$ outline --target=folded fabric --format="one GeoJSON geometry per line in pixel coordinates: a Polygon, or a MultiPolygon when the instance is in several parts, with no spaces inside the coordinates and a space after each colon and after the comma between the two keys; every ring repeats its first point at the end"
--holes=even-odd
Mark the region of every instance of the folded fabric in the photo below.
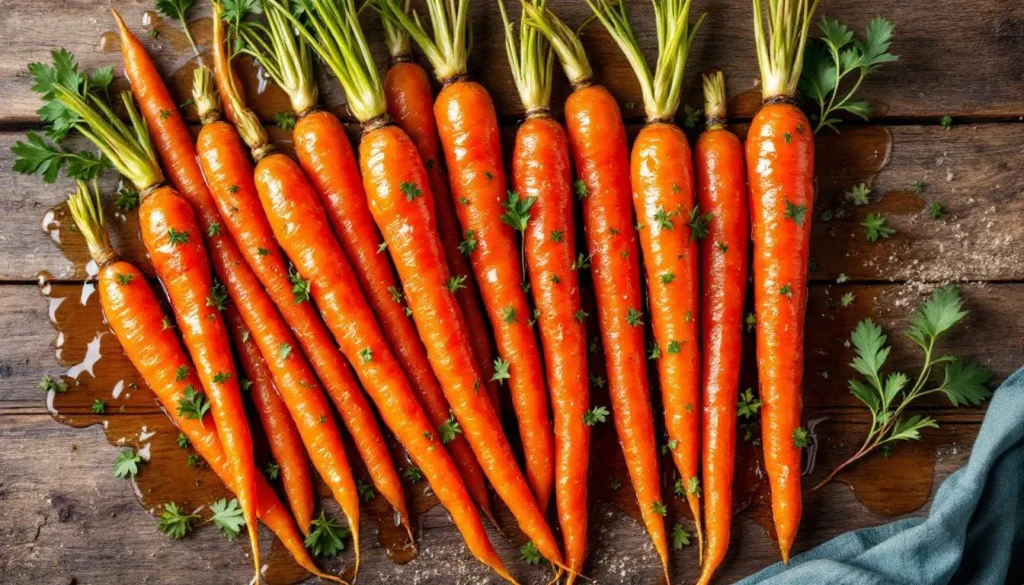
{"type": "Polygon", "coordinates": [[[788,568],[779,562],[741,581],[736,585],[937,585],[946,583],[981,585],[1024,585],[1024,367],[1015,373],[994,393],[967,465],[946,479],[937,492],[927,517],[908,518],[885,525],[846,533],[793,558],[788,568]]]}

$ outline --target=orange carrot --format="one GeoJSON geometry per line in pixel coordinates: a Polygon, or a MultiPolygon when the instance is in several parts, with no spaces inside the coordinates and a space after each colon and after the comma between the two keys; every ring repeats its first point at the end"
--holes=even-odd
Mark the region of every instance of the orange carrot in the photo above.
{"type": "Polygon", "coordinates": [[[453,195],[459,203],[457,211],[462,228],[472,239],[470,258],[494,332],[500,356],[495,363],[495,380],[509,379],[513,404],[525,453],[527,476],[541,510],[546,508],[553,485],[553,437],[539,347],[530,323],[531,313],[524,289],[524,273],[515,232],[525,230],[523,202],[513,193],[508,193],[501,148],[498,122],[491,97],[484,87],[468,78],[466,72],[467,46],[466,24],[469,0],[454,2],[428,0],[432,18],[448,20],[444,24],[434,23],[434,30],[446,38],[431,39],[420,23],[414,21],[392,0],[381,3],[387,14],[406,28],[434,66],[435,76],[444,85],[435,102],[434,111],[443,148],[453,195]]]}
{"type": "MultiPolygon", "coordinates": [[[[233,108],[243,137],[256,154],[265,154],[258,162],[255,173],[258,193],[274,233],[284,250],[295,263],[297,272],[309,285],[309,290],[343,352],[349,359],[387,424],[428,479],[435,493],[446,507],[475,555],[505,578],[511,579],[489,541],[471,497],[446,450],[442,447],[443,439],[429,422],[378,324],[367,301],[360,292],[358,281],[331,229],[316,192],[294,160],[279,154],[267,154],[259,139],[258,123],[241,103],[237,92],[232,91],[233,108]]],[[[294,18],[279,4],[267,1],[264,12],[286,25],[294,18]]],[[[314,3],[315,10],[308,13],[312,20],[325,7],[314,3]]],[[[345,18],[354,18],[354,7],[348,4],[345,18]]]]}
{"type": "MultiPolygon", "coordinates": [[[[448,181],[433,111],[434,96],[427,73],[420,65],[412,60],[408,32],[385,17],[383,23],[388,40],[392,61],[384,80],[384,90],[388,106],[388,113],[395,123],[405,131],[416,146],[427,171],[435,208],[435,215],[450,274],[466,278],[455,294],[469,330],[470,341],[492,403],[501,419],[501,402],[494,379],[493,350],[468,256],[473,234],[464,242],[448,181]]],[[[456,462],[462,467],[461,457],[456,456],[456,462]]],[[[464,478],[468,472],[463,468],[464,478]]]]}
{"type": "Polygon", "coordinates": [[[762,81],[763,108],[755,115],[747,134],[746,153],[752,227],[754,300],[757,321],[757,357],[762,407],[762,435],[766,469],[771,487],[773,515],[784,564],[788,562],[801,517],[801,453],[797,439],[801,417],[804,331],[810,239],[814,196],[814,139],[808,119],[796,105],[795,97],[802,66],[803,50],[817,0],[769,0],[767,37],[762,19],[761,0],[754,0],[755,36],[762,81]]]}
{"type": "Polygon", "coordinates": [[[236,308],[230,306],[227,311],[227,320],[234,344],[239,350],[241,364],[251,385],[250,393],[266,434],[274,460],[279,467],[283,486],[293,515],[304,534],[308,536],[309,527],[313,520],[315,505],[312,480],[309,471],[309,461],[300,435],[286,405],[274,385],[272,374],[249,330],[236,308]]]}
{"type": "MultiPolygon", "coordinates": [[[[330,333],[309,298],[308,283],[289,271],[286,255],[280,250],[259,200],[253,176],[254,170],[237,131],[226,124],[218,124],[201,133],[198,145],[201,163],[209,186],[229,232],[239,244],[245,262],[254,271],[298,339],[341,417],[370,473],[375,487],[400,515],[407,530],[411,532],[403,489],[375,415],[343,356],[338,351],[330,333]]],[[[247,110],[236,114],[237,88],[231,73],[229,60],[225,51],[223,23],[215,6],[214,33],[214,63],[225,112],[241,127],[256,134],[255,140],[259,142],[258,156],[264,156],[272,151],[261,126],[247,110]]],[[[358,499],[346,491],[346,513],[358,525],[358,499]]]]}
{"type": "Polygon", "coordinates": [[[549,10],[528,10],[528,14],[543,15],[543,19],[533,17],[532,23],[550,22],[549,27],[538,27],[548,35],[574,89],[565,105],[565,120],[578,179],[574,187],[583,204],[584,228],[590,253],[599,321],[608,373],[608,381],[614,421],[644,523],[667,574],[668,548],[664,517],[655,511],[663,510],[653,415],[647,379],[641,311],[642,301],[638,248],[631,199],[629,154],[625,129],[618,105],[608,90],[592,82],[592,71],[577,36],[549,10]]]}
{"type": "Polygon", "coordinates": [[[512,164],[513,186],[522,198],[532,202],[530,219],[524,239],[531,286],[536,304],[554,416],[555,460],[555,497],[571,585],[582,570],[586,555],[588,518],[587,493],[590,430],[586,422],[589,400],[587,365],[586,313],[582,310],[578,274],[575,269],[576,255],[571,165],[568,138],[564,129],[551,115],[550,106],[552,56],[550,47],[540,32],[527,24],[524,12],[518,48],[502,2],[501,11],[506,28],[508,57],[528,117],[517,131],[512,164]]]}
{"type": "Polygon", "coordinates": [[[121,96],[129,118],[130,127],[119,119],[110,107],[95,94],[87,94],[79,87],[65,87],[58,82],[53,85],[53,97],[81,119],[77,126],[110,160],[120,173],[139,189],[142,199],[139,211],[140,230],[145,245],[174,310],[184,342],[194,360],[196,372],[211,403],[211,410],[234,473],[238,476],[239,501],[248,525],[255,570],[259,570],[258,540],[255,525],[256,504],[255,483],[258,473],[255,469],[251,437],[244,411],[227,329],[220,314],[226,300],[223,287],[214,280],[203,239],[204,232],[188,202],[174,189],[164,184],[163,174],[156,159],[147,124],[140,115],[127,91],[121,96]]]}
{"type": "Polygon", "coordinates": [[[700,459],[700,378],[698,241],[706,234],[706,219],[696,205],[690,147],[683,131],[672,122],[679,107],[682,77],[692,41],[700,22],[691,28],[689,24],[690,0],[655,2],[655,15],[660,57],[655,71],[651,71],[643,57],[622,2],[616,7],[603,3],[590,3],[596,15],[628,58],[642,86],[647,122],[634,142],[631,161],[631,183],[646,271],[654,342],[648,357],[657,360],[668,439],[667,445],[681,477],[679,486],[685,494],[696,524],[699,550],[703,549],[701,521],[699,477],[700,459]]]}
{"type": "MultiPolygon", "coordinates": [[[[119,259],[111,247],[106,231],[98,192],[79,181],[78,192],[70,197],[68,204],[75,222],[86,241],[91,255],[99,267],[97,278],[101,304],[107,321],[131,361],[158,399],[168,415],[189,440],[193,448],[237,496],[239,479],[233,472],[211,417],[205,416],[205,400],[201,401],[199,409],[183,410],[182,405],[196,401],[195,388],[199,387],[200,382],[173,329],[166,326],[168,320],[145,276],[132,265],[119,259]],[[171,364],[182,364],[186,368],[180,370],[171,364]]],[[[319,577],[336,582],[344,582],[317,569],[303,545],[303,538],[269,484],[259,475],[256,482],[259,517],[278,537],[299,565],[319,577]]]]}
{"type": "Polygon", "coordinates": [[[748,273],[749,222],[743,148],[740,139],[726,128],[726,104],[724,73],[704,75],[705,114],[708,129],[700,136],[695,148],[698,205],[711,217],[706,238],[701,242],[701,334],[703,381],[703,400],[702,469],[705,516],[706,551],[699,584],[707,585],[724,558],[729,545],[732,516],[732,497],[736,449],[737,403],[742,347],[743,314],[748,273]]]}

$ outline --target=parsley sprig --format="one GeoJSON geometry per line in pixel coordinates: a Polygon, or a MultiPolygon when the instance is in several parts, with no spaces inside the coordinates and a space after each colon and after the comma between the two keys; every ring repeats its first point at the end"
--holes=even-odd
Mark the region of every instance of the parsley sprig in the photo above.
{"type": "Polygon", "coordinates": [[[349,536],[350,530],[342,526],[333,520],[326,517],[322,511],[320,517],[313,521],[311,525],[313,529],[304,541],[305,547],[311,551],[315,557],[333,557],[345,548],[344,539],[349,536]]]}
{"type": "Polygon", "coordinates": [[[992,376],[991,372],[979,365],[951,355],[936,356],[936,341],[968,315],[959,292],[955,287],[948,286],[936,290],[911,317],[905,336],[916,344],[924,353],[924,363],[916,380],[911,385],[911,379],[903,372],[891,372],[884,377],[882,371],[891,348],[886,345],[887,337],[879,326],[870,319],[861,321],[850,337],[857,354],[850,366],[863,377],[849,379],[850,392],[869,408],[872,422],[862,447],[851,457],[828,475],[814,490],[826,485],[841,471],[878,448],[887,448],[892,442],[920,440],[920,432],[927,428],[938,428],[938,423],[929,416],[904,414],[907,407],[919,398],[938,393],[945,394],[954,407],[980,404],[992,394],[987,385],[992,376]],[[929,385],[934,368],[943,366],[943,380],[937,385],[929,385]]]}
{"type": "Polygon", "coordinates": [[[840,112],[846,112],[866,120],[872,111],[868,101],[853,99],[866,76],[885,64],[896,61],[899,57],[889,53],[894,27],[886,18],[877,17],[870,22],[863,39],[841,22],[823,17],[819,23],[822,36],[818,39],[808,43],[804,56],[803,73],[800,80],[799,87],[802,93],[818,103],[818,113],[811,117],[816,123],[814,134],[827,127],[839,132],[836,126],[841,120],[834,115],[840,112]]]}

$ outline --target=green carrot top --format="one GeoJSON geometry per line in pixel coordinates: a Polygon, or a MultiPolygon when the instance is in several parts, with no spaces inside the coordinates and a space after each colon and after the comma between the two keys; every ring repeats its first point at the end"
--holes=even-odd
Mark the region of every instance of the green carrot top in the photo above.
{"type": "Polygon", "coordinates": [[[767,15],[762,16],[762,0],[753,0],[754,29],[758,60],[762,81],[762,97],[766,100],[776,97],[795,97],[802,70],[804,52],[812,16],[820,0],[767,0],[767,15]],[[766,18],[768,26],[766,32],[764,22],[766,18]]]}
{"type": "Polygon", "coordinates": [[[562,65],[571,84],[577,86],[587,83],[592,79],[593,72],[578,34],[567,26],[564,22],[547,7],[530,2],[523,2],[523,20],[526,25],[539,31],[548,41],[562,65]]]}
{"type": "Polygon", "coordinates": [[[543,33],[537,28],[528,24],[526,20],[526,6],[536,7],[532,0],[522,0],[523,7],[523,17],[519,26],[519,44],[517,48],[515,26],[509,21],[503,0],[498,1],[505,30],[506,49],[512,74],[522,102],[528,113],[549,108],[551,91],[554,55],[550,44],[546,41],[543,33]]]}
{"type": "Polygon", "coordinates": [[[683,74],[693,39],[703,20],[703,14],[691,29],[689,22],[690,0],[653,0],[659,52],[657,63],[653,75],[644,57],[629,20],[624,1],[586,0],[591,9],[624,53],[640,82],[646,114],[649,121],[672,119],[679,107],[683,74]]]}
{"type": "Polygon", "coordinates": [[[469,0],[426,0],[427,8],[430,15],[433,36],[429,35],[415,10],[411,16],[394,0],[379,0],[379,9],[383,18],[389,19],[406,30],[421,49],[434,69],[435,77],[443,83],[466,74],[468,57],[472,45],[468,27],[468,16],[469,0]]]}

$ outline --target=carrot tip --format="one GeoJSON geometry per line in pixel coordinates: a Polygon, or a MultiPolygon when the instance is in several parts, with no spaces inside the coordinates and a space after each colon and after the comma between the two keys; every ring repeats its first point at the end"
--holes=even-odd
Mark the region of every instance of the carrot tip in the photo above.
{"type": "Polygon", "coordinates": [[[119,28],[122,35],[128,34],[128,29],[125,23],[120,15],[115,8],[110,8],[111,12],[119,28]]]}

